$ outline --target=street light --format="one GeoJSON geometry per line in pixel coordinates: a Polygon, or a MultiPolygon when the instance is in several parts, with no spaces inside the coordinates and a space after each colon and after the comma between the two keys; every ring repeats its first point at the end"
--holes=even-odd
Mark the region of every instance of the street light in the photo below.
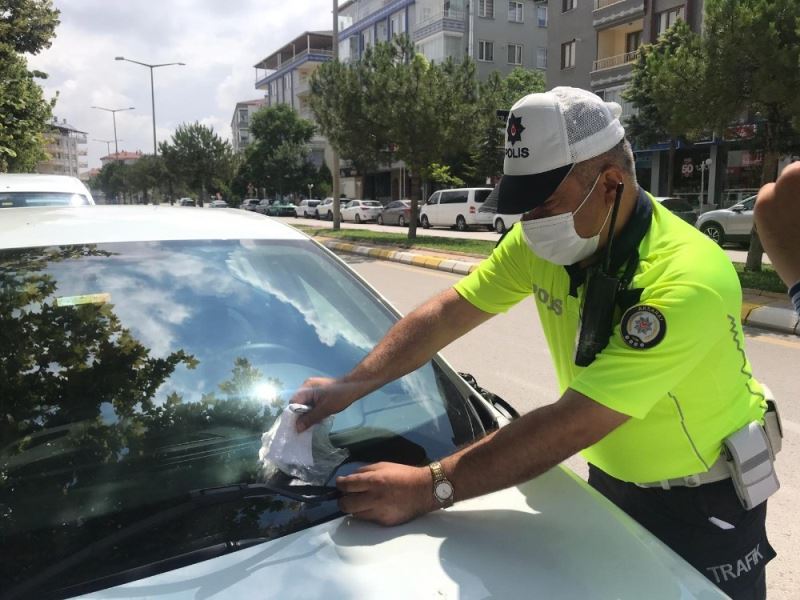
{"type": "MultiPolygon", "coordinates": [[[[103,143],[107,143],[107,155],[110,155],[110,143],[115,142],[115,140],[108,140],[94,139],[93,137],[92,141],[103,143]]],[[[125,141],[123,140],[117,140],[120,141],[125,141]]]]}
{"type": "Polygon", "coordinates": [[[154,64],[145,63],[130,59],[120,56],[115,57],[115,61],[126,61],[146,67],[150,69],[151,95],[152,118],[153,136],[153,143],[154,155],[157,155],[156,128],[155,106],[154,97],[154,90],[153,69],[168,66],[185,66],[185,63],[181,62],[177,62],[154,64]]]}
{"type": "Polygon", "coordinates": [[[114,132],[115,154],[118,155],[119,153],[118,146],[118,142],[116,128],[116,113],[135,109],[135,107],[122,108],[116,109],[111,109],[103,107],[97,106],[91,106],[91,108],[101,110],[112,113],[114,132]]]}

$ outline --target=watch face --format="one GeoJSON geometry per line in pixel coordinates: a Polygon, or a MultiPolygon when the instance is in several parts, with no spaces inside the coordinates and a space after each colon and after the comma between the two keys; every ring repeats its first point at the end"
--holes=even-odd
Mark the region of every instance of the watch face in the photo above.
{"type": "Polygon", "coordinates": [[[437,483],[434,489],[434,493],[439,501],[444,501],[448,500],[452,497],[453,493],[453,487],[451,483],[447,481],[442,481],[437,483]]]}

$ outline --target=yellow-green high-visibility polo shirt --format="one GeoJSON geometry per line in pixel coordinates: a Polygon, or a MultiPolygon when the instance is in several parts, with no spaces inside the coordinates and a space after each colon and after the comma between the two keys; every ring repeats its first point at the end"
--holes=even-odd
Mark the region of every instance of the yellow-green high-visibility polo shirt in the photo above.
{"type": "MultiPolygon", "coordinates": [[[[634,214],[611,248],[639,256],[627,296],[633,299],[628,306],[616,307],[612,337],[590,366],[580,368],[574,362],[585,285],[581,268],[557,266],[536,256],[527,245],[517,223],[489,257],[476,270],[455,285],[455,290],[475,307],[492,314],[504,312],[529,295],[535,297],[541,324],[555,365],[561,394],[570,387],[599,403],[632,418],[598,442],[582,451],[584,458],[612,476],[628,482],[645,483],[705,472],[718,459],[723,439],[751,421],[762,420],[766,405],[762,387],[754,378],[746,355],[741,320],[741,287],[731,261],[714,242],[640,191],[634,214]],[[631,242],[631,231],[639,227],[642,232],[631,242]]],[[[612,252],[614,270],[622,272],[626,257],[612,252]]]]}

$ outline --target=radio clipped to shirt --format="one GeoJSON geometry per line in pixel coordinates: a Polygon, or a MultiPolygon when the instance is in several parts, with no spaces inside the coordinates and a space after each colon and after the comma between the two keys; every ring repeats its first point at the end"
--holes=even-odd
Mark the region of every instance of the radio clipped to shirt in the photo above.
{"type": "Polygon", "coordinates": [[[759,422],[751,422],[725,439],[723,443],[728,466],[736,493],[745,508],[749,510],[759,505],[776,492],[781,487],[774,468],[775,454],[780,451],[782,436],[780,417],[774,399],[768,397],[763,427],[759,422]]]}

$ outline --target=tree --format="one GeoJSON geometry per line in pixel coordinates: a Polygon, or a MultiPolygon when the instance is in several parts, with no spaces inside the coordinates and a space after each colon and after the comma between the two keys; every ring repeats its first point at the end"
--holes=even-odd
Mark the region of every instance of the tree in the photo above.
{"type": "Polygon", "coordinates": [[[694,33],[685,21],[679,19],[655,44],[643,46],[633,70],[632,80],[623,97],[634,104],[639,111],[629,117],[626,124],[626,134],[639,145],[646,146],[669,140],[667,196],[672,194],[675,153],[678,140],[686,140],[698,136],[705,124],[696,118],[697,105],[706,94],[704,82],[707,65],[700,37],[694,33]]]}
{"type": "Polygon", "coordinates": [[[306,192],[307,184],[316,182],[317,169],[310,161],[309,143],[314,134],[315,128],[313,123],[298,116],[296,112],[287,105],[281,104],[274,107],[265,107],[256,112],[251,119],[250,131],[254,139],[252,144],[247,148],[243,170],[257,187],[264,187],[271,193],[276,193],[282,196],[286,193],[306,192]]]}
{"type": "MultiPolygon", "coordinates": [[[[708,62],[705,80],[707,90],[702,105],[697,106],[696,115],[714,125],[716,131],[723,131],[743,115],[755,116],[758,121],[759,137],[763,144],[764,153],[761,180],[762,185],[776,180],[779,155],[796,147],[800,122],[800,4],[796,0],[706,0],[703,39],[708,62]]],[[[754,228],[746,268],[757,271],[761,269],[762,245],[754,228]]]]}
{"type": "Polygon", "coordinates": [[[159,190],[163,195],[168,194],[169,180],[169,173],[166,167],[163,157],[156,155],[144,155],[127,168],[127,178],[128,188],[130,192],[136,193],[140,192],[144,194],[145,200],[150,200],[152,191],[159,190]]]}
{"type": "Polygon", "coordinates": [[[167,170],[175,176],[178,182],[185,184],[188,188],[199,195],[201,205],[208,197],[208,193],[224,190],[232,177],[233,156],[230,144],[218,136],[212,128],[196,122],[192,124],[183,124],[178,127],[169,142],[161,142],[159,148],[167,170]]]}
{"type": "Polygon", "coordinates": [[[121,162],[114,161],[104,164],[100,171],[90,183],[91,188],[101,189],[107,200],[115,202],[119,195],[128,193],[128,175],[129,167],[121,162]]]}
{"type": "Polygon", "coordinates": [[[35,79],[47,77],[43,72],[28,70],[26,61],[22,54],[35,54],[50,46],[58,21],[59,11],[54,9],[50,0],[0,0],[0,172],[11,171],[32,171],[40,160],[45,158],[43,134],[52,115],[52,110],[55,100],[46,101],[35,79]]]}

